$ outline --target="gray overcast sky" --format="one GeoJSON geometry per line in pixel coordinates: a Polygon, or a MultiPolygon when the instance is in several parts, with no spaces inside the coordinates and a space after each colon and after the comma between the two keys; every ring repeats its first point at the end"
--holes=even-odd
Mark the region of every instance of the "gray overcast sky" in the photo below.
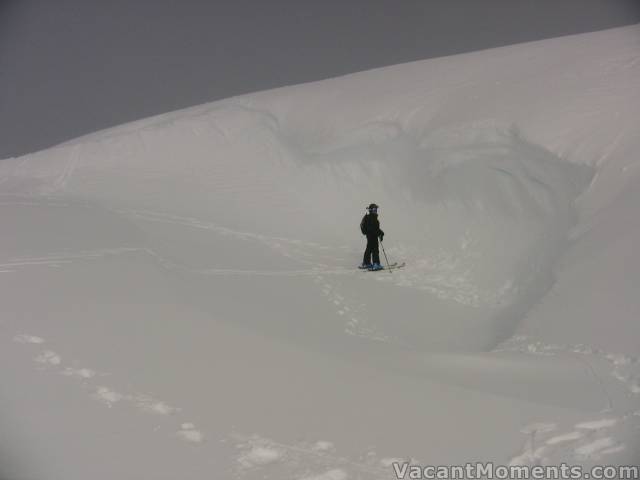
{"type": "Polygon", "coordinates": [[[633,0],[241,0],[216,1],[212,0],[0,0],[0,158],[31,152],[89,132],[147,116],[252,91],[325,78],[376,67],[543,38],[603,29],[640,22],[640,2],[633,0]]]}

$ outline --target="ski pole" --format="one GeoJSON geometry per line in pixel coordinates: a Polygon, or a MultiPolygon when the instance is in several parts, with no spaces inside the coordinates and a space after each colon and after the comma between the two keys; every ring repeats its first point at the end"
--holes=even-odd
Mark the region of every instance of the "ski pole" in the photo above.
{"type": "Polygon", "coordinates": [[[380,240],[380,243],[382,247],[383,252],[387,265],[389,272],[392,273],[392,270],[390,266],[382,240],[380,240]]]}

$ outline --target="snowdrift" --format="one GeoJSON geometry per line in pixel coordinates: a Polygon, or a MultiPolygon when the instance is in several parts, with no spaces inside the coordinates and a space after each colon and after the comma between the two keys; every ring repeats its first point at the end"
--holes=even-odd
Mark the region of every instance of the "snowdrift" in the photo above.
{"type": "Polygon", "coordinates": [[[15,167],[10,184],[22,193],[78,198],[144,221],[176,222],[209,230],[214,234],[198,252],[179,241],[153,247],[154,255],[177,268],[206,275],[216,268],[249,273],[271,261],[245,257],[259,250],[259,256],[284,257],[281,266],[266,273],[309,275],[327,270],[337,274],[355,274],[363,245],[356,228],[365,205],[376,200],[382,207],[390,256],[407,261],[410,266],[385,280],[392,285],[422,291],[439,304],[441,321],[429,322],[432,305],[405,312],[407,325],[399,329],[394,317],[368,315],[378,331],[421,349],[488,349],[509,336],[526,310],[551,286],[551,265],[562,251],[576,218],[574,200],[591,179],[592,168],[570,163],[525,139],[512,127],[489,124],[466,124],[417,136],[405,131],[397,122],[370,123],[324,139],[311,140],[287,131],[268,113],[227,105],[188,117],[186,124],[171,122],[58,148],[55,161],[41,153],[15,167]],[[234,251],[229,236],[249,242],[241,251],[234,251]]]}

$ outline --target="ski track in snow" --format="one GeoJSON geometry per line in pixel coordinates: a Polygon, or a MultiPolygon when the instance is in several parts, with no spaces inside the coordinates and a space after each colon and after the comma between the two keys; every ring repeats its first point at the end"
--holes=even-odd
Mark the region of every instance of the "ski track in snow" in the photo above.
{"type": "Polygon", "coordinates": [[[169,260],[153,249],[145,247],[117,247],[119,248],[99,249],[76,252],[53,252],[47,255],[34,257],[17,257],[6,259],[0,266],[0,272],[15,272],[18,268],[36,267],[40,266],[57,267],[67,264],[71,264],[77,260],[93,260],[106,257],[131,253],[140,253],[148,255],[158,262],[163,268],[185,271],[189,273],[208,275],[239,275],[262,276],[315,276],[319,274],[344,275],[353,275],[357,272],[352,269],[341,267],[330,267],[314,264],[313,268],[301,270],[256,270],[221,268],[193,269],[169,260]]]}
{"type": "MultiPolygon", "coordinates": [[[[167,213],[144,210],[130,210],[114,210],[115,213],[131,218],[152,222],[167,223],[184,227],[211,231],[223,236],[231,236],[239,239],[252,240],[264,244],[282,256],[311,266],[313,270],[290,272],[294,274],[315,274],[318,269],[326,269],[330,268],[327,264],[320,261],[321,258],[324,262],[335,259],[335,250],[343,250],[348,247],[323,245],[319,243],[281,237],[270,236],[252,232],[241,231],[219,225],[213,222],[192,217],[186,217],[167,213]]],[[[243,270],[223,269],[204,269],[196,271],[203,273],[241,273],[243,270]]],[[[251,274],[260,274],[260,271],[245,271],[251,274]]],[[[268,271],[264,274],[277,274],[278,272],[268,271]]],[[[346,272],[350,270],[343,268],[342,271],[346,272]]],[[[336,270],[340,273],[340,269],[332,268],[336,270]]]]}
{"type": "Polygon", "coordinates": [[[524,335],[516,335],[496,348],[494,352],[516,352],[524,354],[549,356],[565,354],[577,355],[579,359],[588,365],[591,373],[601,385],[607,396],[609,404],[600,416],[579,422],[563,432],[559,432],[559,427],[554,423],[539,423],[526,426],[521,431],[528,436],[522,452],[511,458],[510,465],[544,465],[560,456],[562,460],[579,462],[587,460],[602,461],[609,455],[625,451],[628,447],[624,442],[616,437],[623,428],[640,429],[640,411],[629,410],[617,412],[602,382],[586,359],[590,357],[601,361],[610,366],[609,376],[623,384],[627,391],[628,396],[634,397],[639,393],[640,365],[638,358],[629,355],[608,353],[582,344],[568,345],[550,344],[534,340],[524,335]]]}
{"type": "MultiPolygon", "coordinates": [[[[146,212],[143,216],[137,211],[122,212],[123,213],[152,221],[163,221],[196,228],[202,228],[243,239],[252,239],[262,243],[284,257],[309,266],[311,269],[285,272],[247,270],[217,269],[189,270],[194,273],[213,274],[242,274],[275,276],[282,275],[357,275],[363,273],[354,268],[335,265],[336,257],[332,252],[339,250],[359,256],[345,247],[322,245],[318,243],[280,237],[271,237],[259,234],[238,231],[193,218],[146,212]]],[[[479,306],[483,304],[496,305],[511,286],[507,285],[504,290],[494,292],[482,291],[467,278],[466,271],[461,274],[455,272],[456,262],[446,251],[440,254],[415,261],[415,268],[408,267],[395,271],[393,275],[363,277],[365,281],[380,281],[389,282],[401,287],[421,290],[433,295],[440,299],[448,299],[468,306],[479,306]]],[[[415,256],[401,247],[389,250],[389,254],[399,258],[407,258],[415,256]]],[[[369,333],[365,336],[375,337],[369,333]]]]}
{"type": "MultiPolygon", "coordinates": [[[[308,267],[302,270],[287,271],[220,268],[192,269],[165,258],[158,252],[146,247],[123,247],[96,249],[84,251],[64,251],[35,256],[9,258],[0,263],[0,273],[11,273],[20,268],[35,266],[57,267],[78,260],[88,260],[129,253],[142,253],[152,256],[162,266],[169,269],[177,269],[203,275],[241,275],[264,276],[314,276],[320,271],[329,274],[354,274],[354,269],[337,266],[330,266],[329,262],[336,260],[336,251],[343,251],[349,247],[323,245],[319,243],[242,231],[219,225],[210,221],[191,217],[180,216],[169,213],[134,209],[107,209],[110,213],[127,218],[151,222],[172,224],[181,228],[187,227],[245,240],[251,240],[263,244],[283,257],[289,258],[308,267]]],[[[26,196],[24,200],[9,202],[0,202],[1,205],[48,206],[64,207],[70,205],[57,200],[55,196],[44,196],[45,200],[36,200],[43,197],[26,196]]]]}
{"type": "MultiPolygon", "coordinates": [[[[391,281],[402,287],[413,287],[428,291],[440,298],[452,298],[468,304],[463,298],[464,286],[452,284],[445,277],[434,275],[425,277],[422,271],[414,272],[394,272],[393,277],[370,276],[365,278],[355,267],[347,268],[324,263],[330,259],[335,262],[335,255],[328,252],[348,249],[349,247],[336,247],[282,237],[275,237],[236,230],[200,219],[146,210],[110,210],[116,214],[145,221],[167,223],[190,228],[212,231],[221,235],[254,240],[262,243],[284,257],[290,258],[311,268],[300,270],[286,270],[280,271],[219,268],[193,269],[169,260],[153,249],[145,247],[120,247],[70,252],[66,251],[56,252],[38,256],[27,256],[11,258],[0,264],[4,272],[12,272],[16,269],[41,266],[58,267],[71,264],[75,261],[89,261],[112,256],[134,253],[140,253],[151,257],[164,268],[184,271],[197,274],[210,275],[289,276],[310,276],[320,285],[323,296],[335,307],[336,314],[345,319],[344,333],[376,341],[387,342],[393,339],[377,329],[366,320],[366,306],[354,299],[348,299],[339,292],[339,285],[335,282],[329,283],[324,276],[354,276],[362,281],[391,281]],[[416,286],[415,279],[417,275],[432,286],[416,286]]],[[[422,267],[432,270],[436,267],[432,261],[421,262],[422,267]]],[[[38,205],[38,203],[25,202],[29,205],[38,205]]]]}
{"type": "MultiPolygon", "coordinates": [[[[236,230],[207,220],[148,210],[130,209],[108,209],[111,213],[131,219],[168,224],[213,232],[220,235],[261,243],[283,257],[290,259],[308,267],[300,270],[258,270],[223,268],[194,269],[169,260],[156,251],[146,247],[121,247],[75,252],[55,252],[43,256],[10,258],[0,264],[0,271],[9,273],[18,268],[43,265],[54,268],[80,260],[88,260],[135,252],[149,255],[155,258],[162,267],[169,269],[175,269],[195,274],[212,275],[290,276],[343,275],[355,276],[361,273],[355,268],[336,264],[336,251],[346,254],[353,254],[348,246],[324,245],[314,242],[236,230]]],[[[406,267],[401,271],[394,271],[393,275],[364,278],[364,281],[379,281],[390,282],[400,287],[422,290],[441,299],[448,299],[468,306],[493,305],[498,304],[506,291],[489,292],[479,290],[467,277],[466,272],[456,273],[457,260],[446,251],[426,258],[414,258],[415,268],[406,267]]],[[[388,251],[397,258],[407,258],[416,256],[402,246],[388,251]]],[[[350,332],[363,331],[366,327],[351,325],[350,332]]],[[[365,336],[372,338],[378,336],[369,332],[365,336]]]]}
{"type": "Polygon", "coordinates": [[[107,257],[105,256],[118,255],[133,252],[148,251],[144,248],[124,247],[119,248],[99,249],[75,252],[56,252],[41,256],[33,257],[18,257],[7,259],[4,263],[0,264],[0,268],[11,268],[15,269],[20,267],[43,266],[55,267],[65,264],[70,264],[75,260],[92,260],[107,257]]]}

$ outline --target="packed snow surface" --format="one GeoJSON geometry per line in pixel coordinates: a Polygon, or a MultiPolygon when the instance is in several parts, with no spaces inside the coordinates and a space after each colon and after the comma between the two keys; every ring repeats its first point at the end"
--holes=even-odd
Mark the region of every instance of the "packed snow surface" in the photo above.
{"type": "Polygon", "coordinates": [[[640,202],[640,25],[394,66],[318,82],[247,95],[146,119],[89,135],[37,153],[0,161],[0,359],[2,363],[0,472],[5,478],[54,479],[394,479],[392,463],[411,462],[420,465],[492,461],[502,465],[635,465],[640,458],[640,271],[638,206],[640,202]],[[408,263],[402,270],[373,273],[357,271],[364,245],[358,227],[365,205],[378,203],[388,259],[408,263]]]}

